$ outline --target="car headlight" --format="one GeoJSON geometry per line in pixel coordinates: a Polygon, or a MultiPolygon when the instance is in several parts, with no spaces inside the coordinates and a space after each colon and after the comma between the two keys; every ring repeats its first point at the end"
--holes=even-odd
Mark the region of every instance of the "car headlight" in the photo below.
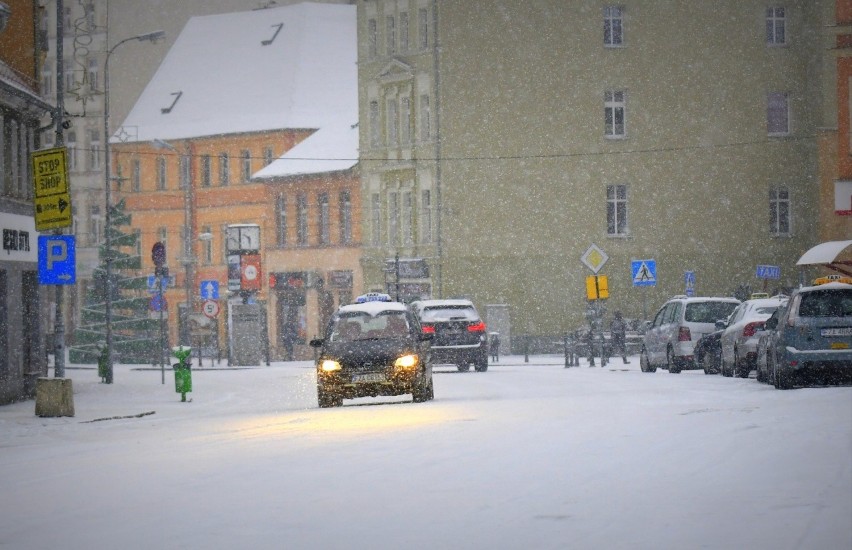
{"type": "Polygon", "coordinates": [[[333,360],[325,359],[320,364],[320,369],[325,372],[331,372],[341,370],[341,366],[339,362],[333,360]]]}
{"type": "Polygon", "coordinates": [[[409,354],[400,357],[396,359],[394,363],[394,367],[403,368],[410,368],[416,366],[418,363],[419,357],[415,354],[409,354]]]}

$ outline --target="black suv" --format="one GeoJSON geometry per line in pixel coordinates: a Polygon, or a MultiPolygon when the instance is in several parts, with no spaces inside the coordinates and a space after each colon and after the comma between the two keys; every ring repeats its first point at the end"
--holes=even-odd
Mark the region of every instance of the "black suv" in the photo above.
{"type": "Polygon", "coordinates": [[[431,334],[423,334],[416,319],[401,302],[392,302],[387,294],[368,294],[358,298],[358,303],[342,306],[331,318],[324,338],[311,340],[310,346],[321,349],[316,363],[318,404],[321,408],[342,406],[342,400],[362,397],[391,396],[412,393],[414,403],[428,401],[434,397],[430,351],[431,334]]]}
{"type": "Polygon", "coordinates": [[[419,320],[424,334],[433,334],[432,351],[433,364],[456,364],[459,371],[468,371],[472,363],[477,372],[485,372],[488,367],[488,342],[485,323],[481,319],[472,302],[465,299],[417,300],[410,305],[419,320]]]}

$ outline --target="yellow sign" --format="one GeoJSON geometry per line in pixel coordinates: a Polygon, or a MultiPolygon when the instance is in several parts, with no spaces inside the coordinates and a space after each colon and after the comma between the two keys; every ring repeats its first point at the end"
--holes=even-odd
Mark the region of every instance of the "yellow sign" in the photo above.
{"type": "Polygon", "coordinates": [[[35,198],[40,198],[60,194],[67,194],[69,190],[67,175],[66,149],[62,147],[33,152],[31,156],[35,198]]]}
{"type": "Polygon", "coordinates": [[[35,198],[35,223],[37,231],[67,227],[72,225],[71,201],[69,193],[65,193],[46,197],[35,198]]]}
{"type": "Polygon", "coordinates": [[[604,275],[599,276],[586,276],[586,285],[587,299],[590,300],[606,299],[609,295],[608,290],[608,278],[604,275]]]}
{"type": "Polygon", "coordinates": [[[67,162],[66,149],[61,147],[32,152],[31,156],[35,201],[34,200],[36,232],[72,226],[71,202],[67,174],[67,162]]]}

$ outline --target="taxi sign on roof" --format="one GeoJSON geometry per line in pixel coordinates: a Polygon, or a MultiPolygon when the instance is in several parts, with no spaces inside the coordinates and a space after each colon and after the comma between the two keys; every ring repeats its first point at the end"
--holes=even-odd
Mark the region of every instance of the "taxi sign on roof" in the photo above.
{"type": "Polygon", "coordinates": [[[392,302],[391,296],[385,293],[371,292],[358,296],[355,303],[362,304],[360,303],[375,302],[392,302]]]}

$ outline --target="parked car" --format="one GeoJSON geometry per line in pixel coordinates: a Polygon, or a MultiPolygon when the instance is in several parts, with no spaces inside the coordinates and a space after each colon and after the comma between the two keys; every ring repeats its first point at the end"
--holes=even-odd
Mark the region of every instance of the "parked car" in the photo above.
{"type": "Polygon", "coordinates": [[[788,300],[788,296],[774,296],[776,297],[751,299],[745,301],[738,306],[727,321],[720,321],[718,328],[724,328],[720,338],[721,354],[721,375],[726,376],[737,376],[745,379],[755,367],[756,361],[759,332],[763,330],[765,321],[780,307],[788,300]]]}
{"type": "Polygon", "coordinates": [[[719,374],[721,371],[721,349],[720,338],[723,330],[718,330],[701,336],[695,344],[694,351],[695,361],[698,366],[703,369],[704,373],[708,375],[713,374],[719,374]]]}
{"type": "Polygon", "coordinates": [[[740,302],[736,298],[718,297],[697,297],[675,296],[664,304],[656,314],[650,327],[645,333],[640,354],[640,367],[643,372],[655,372],[658,366],[668,369],[670,373],[678,373],[682,370],[699,368],[695,361],[694,350],[695,343],[704,335],[716,331],[715,324],[717,320],[727,318],[740,302]]]}
{"type": "Polygon", "coordinates": [[[477,372],[486,372],[488,367],[488,342],[486,326],[472,302],[466,299],[418,300],[411,304],[411,309],[420,323],[423,332],[434,335],[431,347],[433,364],[455,364],[460,372],[468,371],[472,363],[477,372]]]}
{"type": "Polygon", "coordinates": [[[778,319],[783,315],[784,307],[782,306],[774,311],[770,317],[764,324],[763,328],[758,334],[757,356],[755,366],[757,380],[762,383],[771,383],[770,359],[771,355],[770,351],[774,345],[774,341],[777,337],[777,333],[778,319]]]}
{"type": "Polygon", "coordinates": [[[767,328],[777,331],[767,352],[768,371],[776,389],[789,389],[798,384],[807,383],[806,375],[819,376],[829,381],[852,376],[852,285],[839,282],[829,282],[824,284],[797,289],[791,297],[788,305],[775,323],[767,321],[767,328]]]}
{"type": "Polygon", "coordinates": [[[418,321],[401,302],[392,302],[387,294],[371,293],[358,298],[357,303],[341,306],[330,320],[324,338],[311,340],[309,345],[320,350],[316,361],[318,402],[320,407],[340,407],[343,400],[369,396],[392,396],[411,393],[415,403],[434,399],[431,359],[429,345],[433,335],[422,332],[418,321]]]}

